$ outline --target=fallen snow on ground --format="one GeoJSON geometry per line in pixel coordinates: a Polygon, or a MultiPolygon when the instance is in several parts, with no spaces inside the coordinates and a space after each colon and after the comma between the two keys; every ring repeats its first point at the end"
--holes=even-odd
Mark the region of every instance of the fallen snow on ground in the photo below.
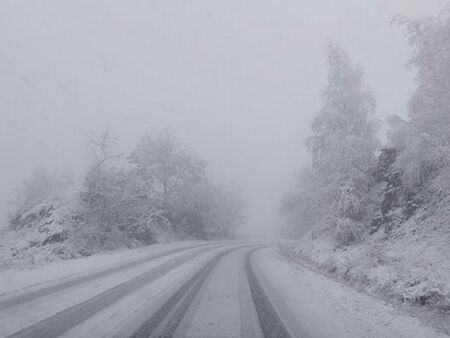
{"type": "Polygon", "coordinates": [[[426,326],[417,319],[401,312],[392,306],[333,280],[300,265],[290,263],[282,258],[277,249],[273,248],[259,251],[254,259],[274,289],[278,291],[280,299],[307,333],[312,337],[346,337],[350,338],[355,337],[402,337],[409,338],[418,337],[422,338],[447,337],[444,333],[439,333],[426,326]]]}
{"type": "MultiPolygon", "coordinates": [[[[440,204],[432,208],[424,208],[388,235],[382,230],[378,231],[365,241],[344,247],[336,247],[335,243],[328,237],[324,236],[314,239],[310,236],[306,236],[294,246],[286,246],[282,252],[289,259],[295,261],[305,261],[359,289],[363,289],[369,293],[387,298],[398,304],[404,304],[416,306],[418,311],[428,311],[443,317],[450,315],[450,236],[447,223],[443,220],[450,219],[450,209],[440,204]]],[[[450,319],[447,324],[442,324],[450,333],[450,319]]],[[[450,199],[445,202],[450,203],[450,199]]]]}
{"type": "MultiPolygon", "coordinates": [[[[176,257],[181,257],[188,252],[192,253],[197,250],[193,248],[186,251],[174,253],[150,261],[135,267],[128,268],[106,276],[55,292],[43,298],[38,298],[16,306],[0,311],[0,317],[5,324],[0,327],[0,337],[7,336],[38,322],[50,317],[63,310],[71,307],[129,280],[143,273],[163,264],[176,257]]],[[[87,336],[102,336],[106,331],[108,336],[128,321],[134,321],[134,316],[147,318],[150,312],[160,307],[155,305],[156,297],[175,283],[179,283],[181,278],[190,271],[195,271],[195,267],[201,266],[216,253],[223,249],[219,247],[201,255],[197,256],[175,268],[154,281],[147,284],[142,289],[138,289],[93,316],[69,331],[64,336],[76,337],[87,336]],[[151,304],[143,308],[147,303],[151,304]]],[[[133,331],[127,334],[117,336],[129,336],[133,331]]]]}
{"type": "Polygon", "coordinates": [[[155,244],[147,247],[143,247],[135,249],[125,249],[103,254],[97,254],[92,256],[71,260],[54,262],[47,265],[25,269],[12,269],[0,270],[0,295],[5,293],[24,288],[37,284],[53,281],[64,278],[71,278],[84,273],[95,272],[128,262],[132,262],[149,255],[178,248],[188,247],[193,245],[203,243],[200,241],[187,241],[183,242],[178,242],[167,244],[155,244]]]}

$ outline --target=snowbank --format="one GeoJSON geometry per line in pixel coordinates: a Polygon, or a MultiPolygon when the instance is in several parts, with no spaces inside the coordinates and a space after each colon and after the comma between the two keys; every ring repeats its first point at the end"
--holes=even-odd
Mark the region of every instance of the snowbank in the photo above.
{"type": "Polygon", "coordinates": [[[416,318],[401,312],[393,306],[368,295],[357,291],[310,269],[298,264],[295,265],[279,256],[275,249],[266,249],[256,253],[255,261],[269,281],[274,290],[278,291],[279,311],[283,312],[284,308],[293,316],[290,322],[288,316],[282,316],[287,322],[288,327],[299,327],[306,332],[305,336],[322,338],[335,337],[344,337],[349,338],[358,337],[394,337],[416,338],[446,337],[445,333],[426,326],[416,318]]]}

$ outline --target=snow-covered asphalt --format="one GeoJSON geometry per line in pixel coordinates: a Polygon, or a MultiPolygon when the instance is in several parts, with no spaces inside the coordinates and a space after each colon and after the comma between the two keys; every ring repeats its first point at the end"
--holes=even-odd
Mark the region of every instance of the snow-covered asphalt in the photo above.
{"type": "Polygon", "coordinates": [[[173,337],[389,337],[440,337],[440,334],[422,325],[415,319],[391,311],[377,319],[382,328],[378,328],[372,317],[377,315],[377,311],[386,313],[389,306],[367,296],[346,288],[311,271],[298,271],[278,258],[275,250],[276,242],[230,241],[162,247],[149,253],[145,252],[112,265],[91,267],[73,274],[34,284],[32,280],[23,288],[0,294],[0,337],[173,337]],[[347,313],[345,321],[336,312],[347,313]],[[359,305],[358,311],[345,307],[359,305]],[[336,300],[332,292],[344,298],[336,300]],[[409,332],[401,332],[406,326],[409,332]]]}

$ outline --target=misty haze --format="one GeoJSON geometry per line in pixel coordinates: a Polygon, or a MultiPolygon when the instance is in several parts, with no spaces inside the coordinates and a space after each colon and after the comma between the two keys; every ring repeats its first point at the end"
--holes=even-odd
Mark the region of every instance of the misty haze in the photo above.
{"type": "Polygon", "coordinates": [[[433,338],[450,336],[450,1],[446,0],[257,0],[240,1],[72,0],[1,0],[0,9],[0,337],[166,337],[433,338]]]}

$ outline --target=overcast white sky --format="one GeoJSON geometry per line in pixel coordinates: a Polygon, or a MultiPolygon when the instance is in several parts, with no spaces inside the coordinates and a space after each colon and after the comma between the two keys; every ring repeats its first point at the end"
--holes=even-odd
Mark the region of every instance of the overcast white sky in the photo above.
{"type": "MultiPolygon", "coordinates": [[[[280,198],[289,185],[295,170],[308,161],[303,141],[310,132],[309,123],[320,105],[320,92],[326,73],[323,57],[323,46],[330,40],[340,41],[356,62],[365,65],[367,82],[377,98],[379,119],[393,113],[405,114],[407,98],[413,87],[412,74],[405,67],[410,51],[399,27],[389,25],[394,15],[423,16],[437,13],[437,0],[210,0],[126,0],[121,1],[103,0],[1,0],[0,8],[0,203],[4,204],[13,188],[37,166],[55,168],[68,165],[79,168],[86,158],[82,131],[101,129],[109,123],[127,151],[144,132],[170,127],[197,153],[209,162],[211,171],[218,180],[236,182],[245,188],[250,203],[248,231],[266,233],[280,223],[277,213],[280,198]]],[[[2,205],[0,214],[6,213],[2,205]]]]}

